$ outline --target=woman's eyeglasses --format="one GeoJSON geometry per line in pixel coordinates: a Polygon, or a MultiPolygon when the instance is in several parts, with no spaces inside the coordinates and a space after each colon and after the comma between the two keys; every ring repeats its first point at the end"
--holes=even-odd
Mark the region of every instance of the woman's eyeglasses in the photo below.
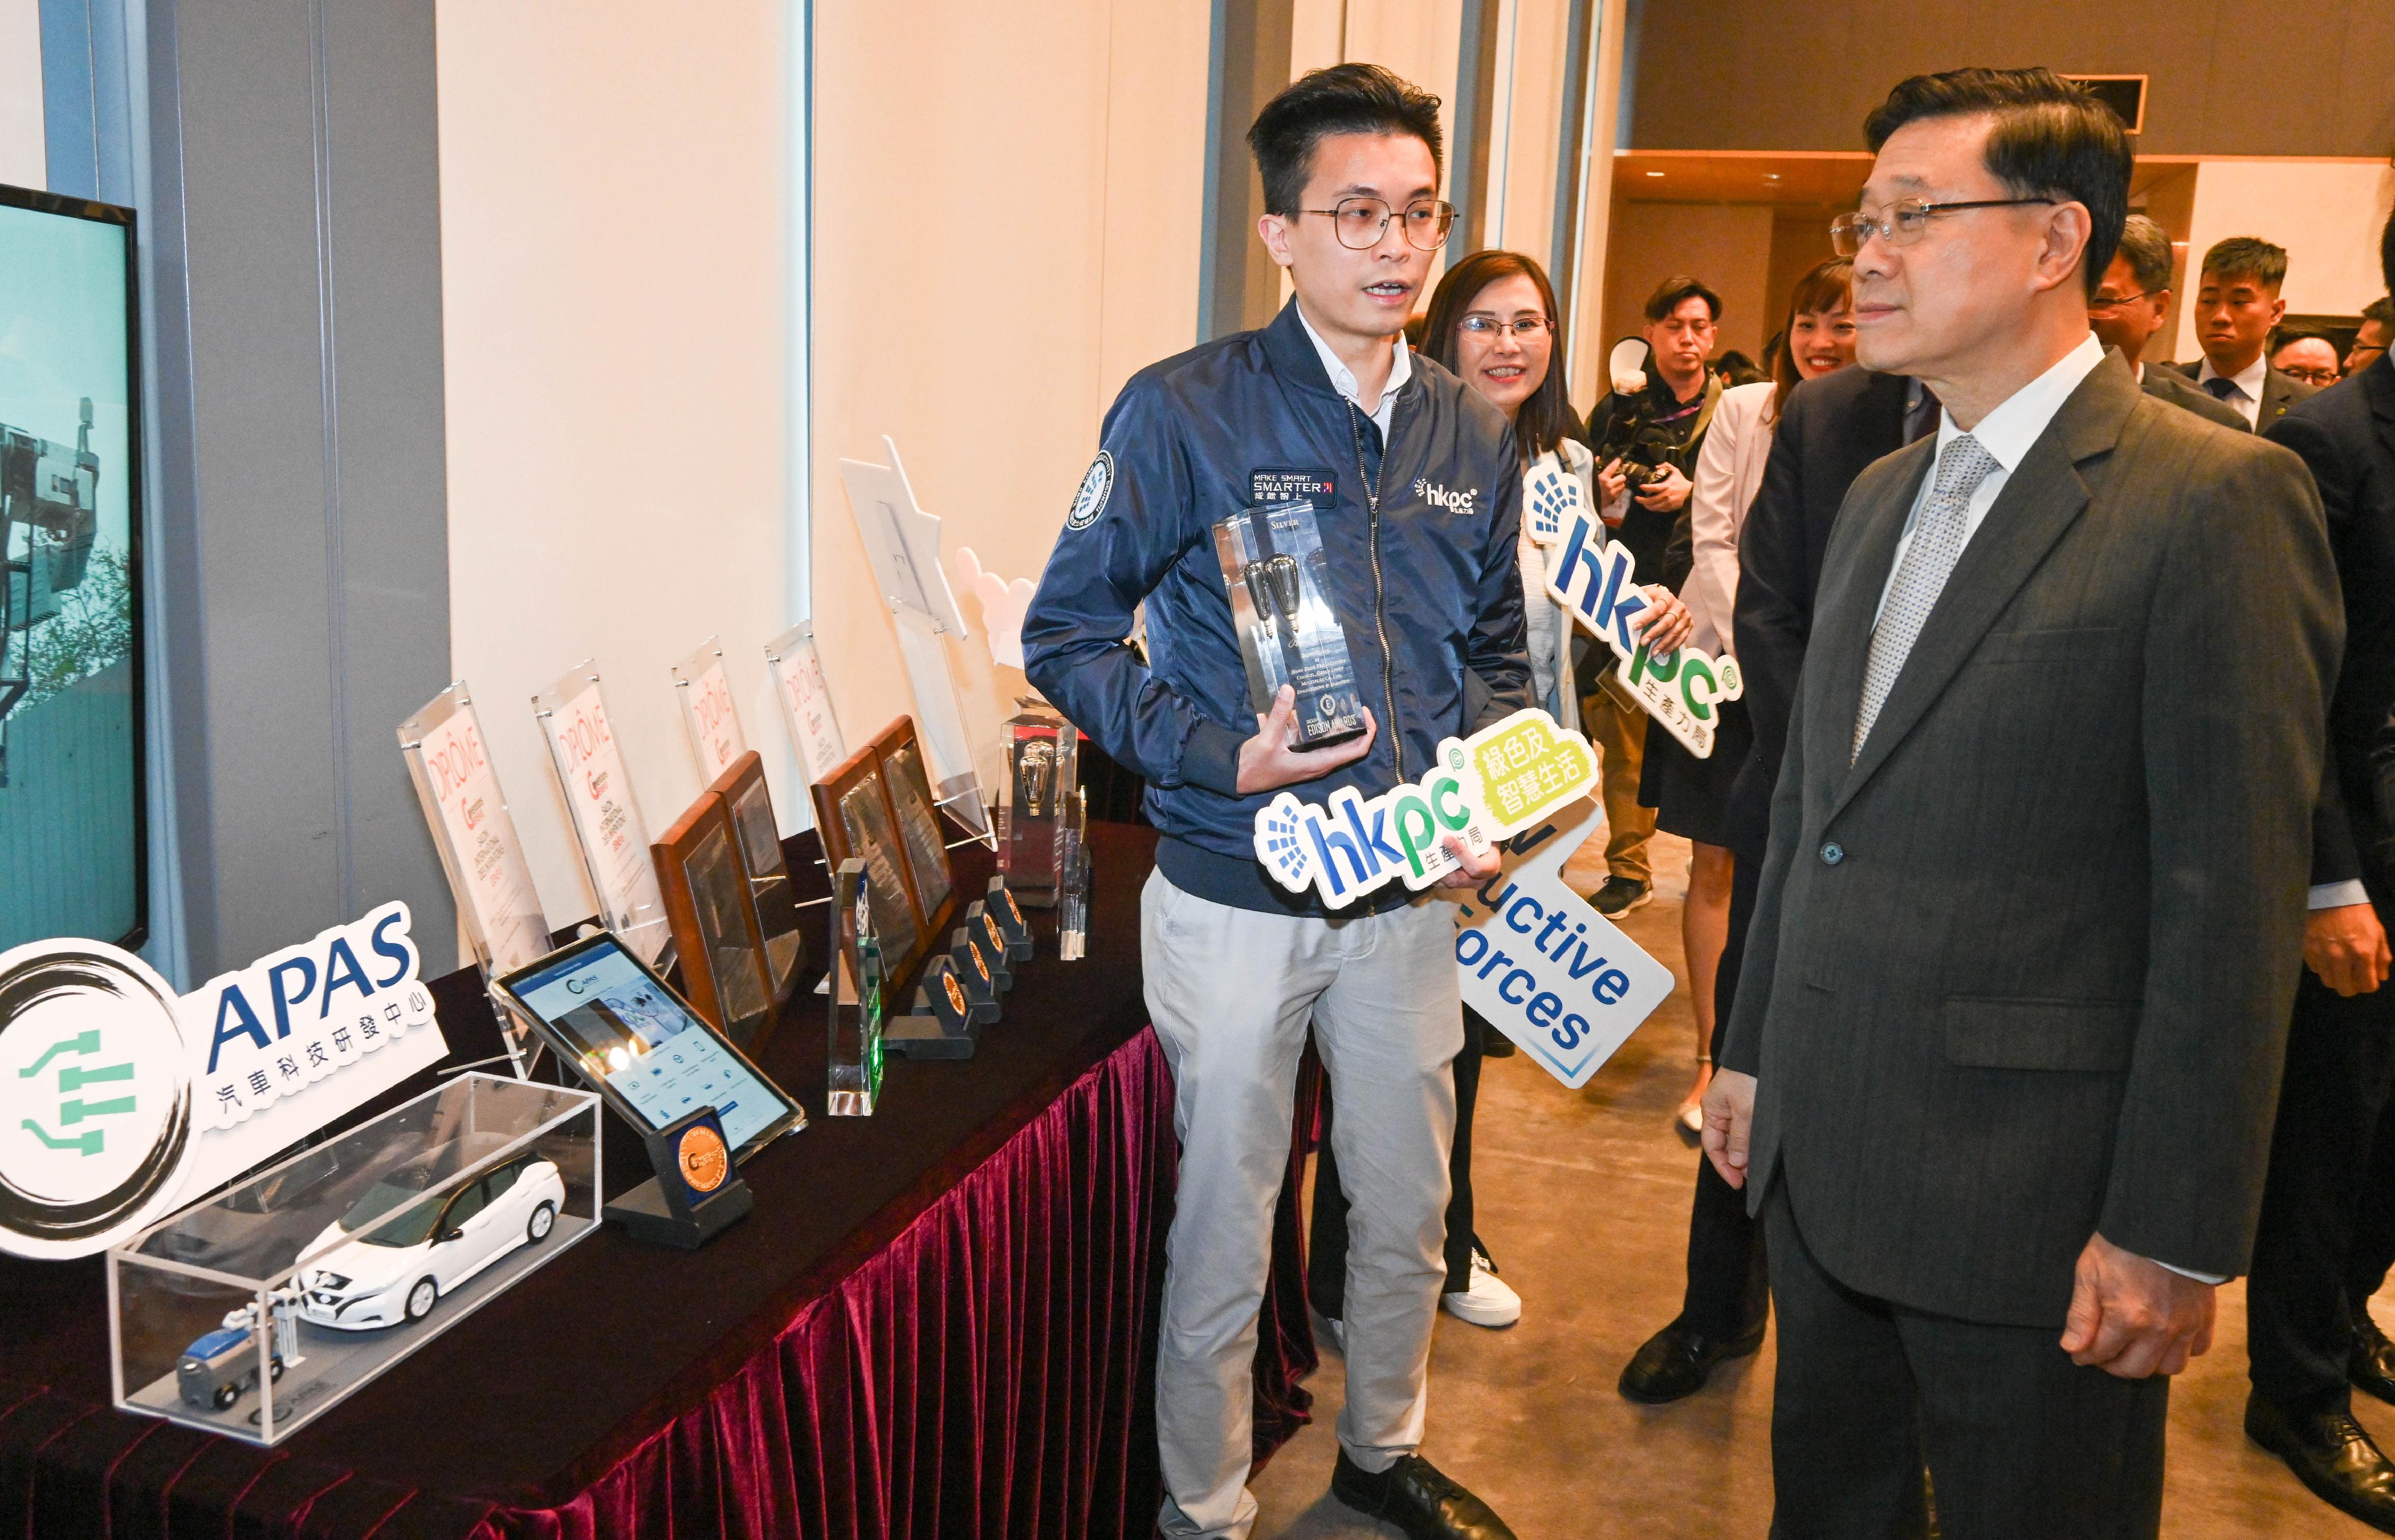
{"type": "Polygon", "coordinates": [[[1458,331],[1484,339],[1494,339],[1499,334],[1509,331],[1519,340],[1526,341],[1552,332],[1550,320],[1542,315],[1522,315],[1509,323],[1490,315],[1476,313],[1464,316],[1458,324],[1458,331]]]}

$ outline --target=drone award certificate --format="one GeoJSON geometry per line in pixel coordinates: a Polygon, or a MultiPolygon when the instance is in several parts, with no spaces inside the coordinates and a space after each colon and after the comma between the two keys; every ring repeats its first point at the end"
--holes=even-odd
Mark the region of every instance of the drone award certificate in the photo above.
{"type": "Polygon", "coordinates": [[[606,927],[614,931],[646,962],[655,962],[669,941],[669,926],[645,830],[618,744],[613,736],[596,670],[587,661],[533,699],[606,927]]]}
{"type": "Polygon", "coordinates": [[[549,935],[509,813],[487,754],[473,706],[462,681],[446,689],[398,732],[439,842],[438,846],[486,979],[527,965],[549,950],[549,935]]]}
{"type": "Polygon", "coordinates": [[[670,672],[703,781],[712,782],[730,769],[748,749],[735,709],[721,646],[711,636],[695,654],[672,667],[670,672]]]}
{"type": "Polygon", "coordinates": [[[849,757],[834,713],[825,673],[813,636],[811,622],[801,622],[766,645],[769,666],[789,733],[804,764],[810,782],[819,782],[849,757]]]}

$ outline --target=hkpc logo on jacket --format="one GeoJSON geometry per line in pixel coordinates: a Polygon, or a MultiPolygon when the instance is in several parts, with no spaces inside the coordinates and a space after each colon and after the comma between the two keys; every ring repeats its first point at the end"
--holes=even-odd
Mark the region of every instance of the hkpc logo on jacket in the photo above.
{"type": "Polygon", "coordinates": [[[1476,511],[1476,500],[1479,495],[1478,487],[1452,492],[1443,485],[1430,482],[1426,479],[1417,479],[1412,487],[1414,494],[1432,506],[1455,514],[1469,514],[1476,511]]]}
{"type": "Polygon", "coordinates": [[[0,1078],[8,1111],[0,1120],[0,1252],[60,1259],[101,1251],[439,1061],[446,1053],[403,903],[393,902],[304,943],[283,949],[181,998],[139,957],[105,943],[79,940],[37,941],[0,954],[0,1078]]]}

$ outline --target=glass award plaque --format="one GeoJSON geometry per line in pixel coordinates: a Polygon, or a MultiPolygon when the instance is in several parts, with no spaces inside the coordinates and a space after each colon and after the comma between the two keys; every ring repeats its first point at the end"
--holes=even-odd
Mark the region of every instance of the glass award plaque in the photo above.
{"type": "MultiPolygon", "coordinates": [[[[549,949],[550,930],[543,914],[465,682],[459,681],[443,691],[399,727],[397,736],[453,895],[469,949],[488,989],[491,980],[543,956],[549,949]]],[[[502,1006],[496,1012],[510,1065],[520,1078],[528,1075],[539,1049],[527,1026],[502,1006]]]]}
{"type": "Polygon", "coordinates": [[[1063,841],[1060,879],[1059,956],[1061,961],[1081,960],[1086,954],[1092,867],[1086,844],[1086,790],[1077,791],[1063,841]]]}
{"type": "Polygon", "coordinates": [[[999,869],[1021,903],[1043,908],[1055,906],[1064,826],[1062,802],[1078,792],[1078,730],[1036,697],[1019,699],[1020,711],[1000,727],[1005,767],[999,808],[999,869]]]}
{"type": "Polygon", "coordinates": [[[746,880],[752,897],[766,960],[770,995],[777,1005],[789,997],[805,956],[801,926],[760,754],[752,750],[744,753],[709,790],[723,802],[731,818],[746,880]]]}
{"type": "Polygon", "coordinates": [[[879,758],[869,743],[811,788],[827,865],[835,869],[851,858],[862,860],[883,960],[893,976],[903,978],[920,959],[927,936],[914,894],[907,858],[879,758]]]}
{"type": "Polygon", "coordinates": [[[881,1082],[883,1064],[881,1031],[888,973],[875,922],[876,912],[867,862],[853,856],[837,864],[832,906],[831,964],[837,980],[828,994],[827,1113],[835,1116],[869,1116],[873,1113],[881,1082]]]}
{"type": "Polygon", "coordinates": [[[670,670],[685,726],[705,781],[711,781],[726,773],[748,749],[734,707],[721,648],[712,636],[693,655],[673,666],[670,670]]]}
{"type": "Polygon", "coordinates": [[[811,782],[819,782],[849,757],[833,709],[826,676],[814,641],[811,621],[802,621],[767,644],[764,650],[775,692],[791,739],[811,782]]]}
{"type": "Polygon", "coordinates": [[[936,936],[946,929],[957,900],[954,878],[920,746],[911,719],[901,717],[877,736],[873,746],[881,764],[883,781],[890,797],[926,935],[936,936]]]}
{"type": "Polygon", "coordinates": [[[683,993],[698,1015],[745,1051],[754,1047],[772,1016],[774,999],[767,973],[766,952],[729,809],[713,790],[703,793],[652,850],[683,974],[683,993]]]}
{"type": "Polygon", "coordinates": [[[657,962],[669,942],[670,929],[646,832],[619,747],[612,733],[597,671],[588,660],[532,697],[533,710],[548,746],[605,928],[613,931],[646,962],[657,962]]]}
{"type": "Polygon", "coordinates": [[[1247,672],[1250,708],[1259,715],[1270,713],[1277,693],[1285,684],[1294,690],[1298,747],[1312,750],[1361,733],[1363,718],[1345,635],[1330,601],[1327,564],[1310,501],[1249,508],[1213,525],[1215,543],[1247,672]]]}

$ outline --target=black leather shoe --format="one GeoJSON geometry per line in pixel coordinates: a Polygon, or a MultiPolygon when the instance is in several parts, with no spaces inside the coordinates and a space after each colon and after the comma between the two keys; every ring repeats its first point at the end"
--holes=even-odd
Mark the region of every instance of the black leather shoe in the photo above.
{"type": "Polygon", "coordinates": [[[1340,1450],[1330,1482],[1331,1494],[1352,1509],[1394,1524],[1413,1540],[1516,1540],[1515,1533],[1485,1503],[1417,1455],[1402,1455],[1385,1471],[1370,1474],[1353,1463],[1343,1447],[1340,1450]]]}
{"type": "Polygon", "coordinates": [[[1618,1387],[1622,1397],[1644,1404],[1663,1404],[1692,1395],[1705,1386],[1714,1368],[1723,1361],[1757,1352],[1764,1337],[1766,1321],[1760,1321],[1750,1330],[1730,1339],[1712,1337],[1687,1323],[1685,1317],[1674,1321],[1641,1347],[1621,1374],[1618,1387]]]}
{"type": "Polygon", "coordinates": [[[2390,1342],[2365,1308],[2353,1311],[2354,1339],[2349,1361],[2349,1379],[2351,1386],[2385,1401],[2395,1404],[2395,1342],[2390,1342]]]}
{"type": "Polygon", "coordinates": [[[2395,1535],[2395,1467],[2346,1409],[2295,1418],[2256,1394],[2250,1395],[2243,1422],[2246,1436],[2284,1461],[2307,1488],[2330,1505],[2383,1532],[2395,1535]]]}

